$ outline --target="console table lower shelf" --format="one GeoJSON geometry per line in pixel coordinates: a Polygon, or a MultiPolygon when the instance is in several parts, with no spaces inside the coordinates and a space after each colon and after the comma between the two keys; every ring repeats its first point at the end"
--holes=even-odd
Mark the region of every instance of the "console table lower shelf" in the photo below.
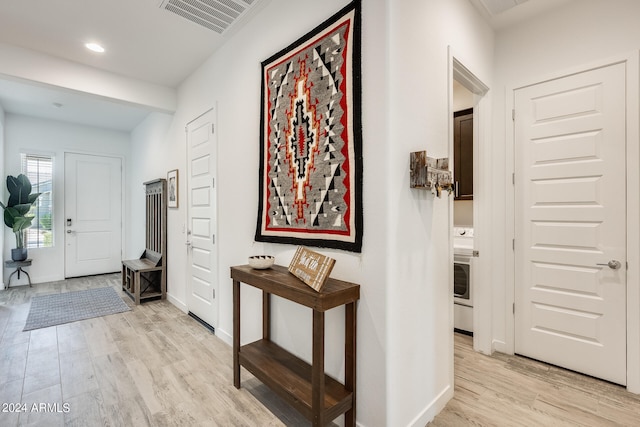
{"type": "Polygon", "coordinates": [[[345,413],[345,427],[354,427],[356,416],[356,309],[360,285],[329,278],[321,292],[315,291],[290,274],[285,267],[276,265],[266,270],[255,270],[246,265],[230,268],[233,281],[233,326],[234,384],[237,389],[241,387],[241,365],[245,368],[308,419],[314,427],[324,426],[340,415],[345,413]],[[271,294],[310,308],[313,316],[312,347],[312,360],[310,364],[291,354],[271,341],[271,294]],[[324,353],[325,311],[345,305],[345,337],[344,346],[345,380],[344,385],[324,373],[324,353]],[[260,340],[241,346],[240,331],[240,282],[262,290],[263,297],[262,312],[263,336],[260,340]]]}
{"type": "MultiPolygon", "coordinates": [[[[306,418],[312,420],[314,415],[312,397],[312,369],[311,365],[293,355],[270,341],[264,339],[241,347],[239,356],[241,365],[282,398],[290,403],[306,418]]],[[[325,388],[323,418],[331,421],[351,408],[352,404],[353,393],[347,390],[343,384],[324,374],[325,388]]]]}

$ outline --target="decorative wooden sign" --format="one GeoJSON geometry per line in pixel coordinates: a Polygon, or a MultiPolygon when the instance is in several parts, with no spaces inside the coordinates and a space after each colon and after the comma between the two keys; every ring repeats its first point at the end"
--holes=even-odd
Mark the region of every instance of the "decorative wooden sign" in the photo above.
{"type": "Polygon", "coordinates": [[[321,290],[334,266],[336,260],[307,249],[299,245],[290,264],[288,269],[292,274],[300,279],[306,284],[318,292],[321,290]]]}

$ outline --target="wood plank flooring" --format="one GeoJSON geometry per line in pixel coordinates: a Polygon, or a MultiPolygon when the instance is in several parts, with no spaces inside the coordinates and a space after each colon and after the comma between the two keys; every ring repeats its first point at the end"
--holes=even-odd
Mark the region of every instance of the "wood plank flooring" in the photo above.
{"type": "MultiPolygon", "coordinates": [[[[114,274],[13,288],[0,292],[0,406],[0,426],[137,426],[309,426],[309,422],[243,369],[241,390],[232,386],[232,349],[195,321],[166,301],[155,301],[136,306],[120,291],[120,274],[114,274]],[[104,286],[114,286],[133,311],[22,333],[32,295],[73,291],[104,286]]],[[[640,396],[629,393],[622,387],[524,358],[497,354],[491,357],[473,352],[470,337],[455,334],[455,396],[429,426],[640,426],[640,396]]]]}
{"type": "Polygon", "coordinates": [[[136,426],[305,426],[311,424],[244,370],[242,387],[239,391],[233,386],[232,363],[232,349],[197,322],[166,301],[155,301],[136,306],[121,290],[120,273],[8,289],[0,292],[0,406],[0,426],[136,426]],[[22,333],[30,305],[29,301],[33,295],[72,291],[105,286],[113,286],[130,306],[132,311],[22,333]]]}
{"type": "Polygon", "coordinates": [[[454,397],[428,426],[432,427],[451,426],[574,426],[640,426],[640,396],[630,393],[623,387],[529,359],[497,353],[490,357],[472,351],[472,337],[455,333],[455,384],[454,397]]]}

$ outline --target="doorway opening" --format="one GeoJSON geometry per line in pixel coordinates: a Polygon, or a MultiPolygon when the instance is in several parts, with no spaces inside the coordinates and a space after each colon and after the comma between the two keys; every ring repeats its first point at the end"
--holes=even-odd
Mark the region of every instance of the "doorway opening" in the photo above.
{"type": "Polygon", "coordinates": [[[451,222],[453,254],[452,276],[454,297],[454,329],[474,334],[474,349],[487,353],[491,352],[490,324],[483,324],[481,313],[485,312],[490,303],[489,292],[485,287],[488,281],[482,280],[481,237],[488,235],[485,221],[488,216],[484,212],[489,201],[482,195],[487,194],[484,188],[489,182],[484,176],[486,169],[481,167],[484,163],[484,156],[480,150],[483,143],[483,120],[487,106],[483,100],[489,88],[460,62],[450,54],[451,63],[450,88],[450,156],[452,160],[456,191],[452,206],[451,222]]]}

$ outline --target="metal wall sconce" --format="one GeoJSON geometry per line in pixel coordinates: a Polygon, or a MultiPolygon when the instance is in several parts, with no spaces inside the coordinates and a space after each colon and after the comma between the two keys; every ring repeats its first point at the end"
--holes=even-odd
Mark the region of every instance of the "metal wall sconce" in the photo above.
{"type": "Polygon", "coordinates": [[[452,182],[452,174],[449,168],[449,158],[434,158],[428,157],[426,151],[410,152],[410,188],[430,189],[437,197],[441,197],[442,191],[447,191],[451,195],[454,190],[454,186],[452,182]]]}

